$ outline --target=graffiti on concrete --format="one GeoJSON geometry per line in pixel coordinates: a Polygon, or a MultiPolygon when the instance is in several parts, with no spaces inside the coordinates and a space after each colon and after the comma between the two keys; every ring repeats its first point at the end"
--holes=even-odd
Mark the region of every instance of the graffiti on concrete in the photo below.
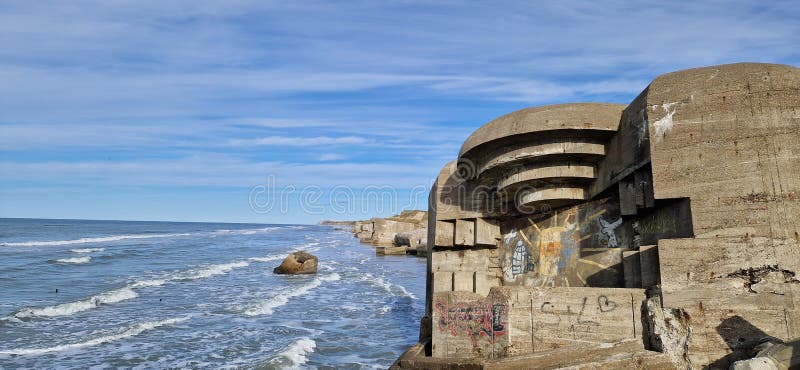
{"type": "Polygon", "coordinates": [[[497,337],[504,336],[507,332],[507,324],[506,320],[507,308],[505,304],[499,303],[476,302],[458,303],[449,305],[442,301],[436,301],[434,305],[437,312],[438,320],[437,326],[440,332],[447,332],[454,336],[468,336],[474,345],[477,345],[477,341],[484,338],[491,342],[497,337]]]}
{"type": "Polygon", "coordinates": [[[526,272],[534,270],[534,265],[532,256],[525,246],[522,241],[517,241],[517,244],[515,248],[514,252],[511,257],[511,271],[513,276],[517,276],[526,272]]]}
{"type": "Polygon", "coordinates": [[[618,247],[622,244],[617,232],[623,221],[619,215],[618,204],[607,199],[599,201],[570,208],[560,212],[554,212],[550,217],[537,221],[527,219],[528,225],[519,225],[503,236],[501,251],[501,259],[503,278],[506,283],[534,286],[587,286],[586,277],[594,275],[597,270],[608,268],[601,260],[588,260],[581,255],[581,248],[595,248],[618,247]]]}
{"type": "Polygon", "coordinates": [[[619,246],[617,239],[615,230],[622,224],[622,219],[620,218],[615,221],[611,222],[606,221],[602,217],[597,219],[600,225],[601,232],[606,238],[608,247],[613,248],[619,246]]]}
{"type": "Polygon", "coordinates": [[[562,324],[562,316],[574,317],[574,321],[569,319],[569,321],[579,325],[596,326],[600,326],[599,322],[587,319],[587,310],[596,310],[597,313],[602,314],[608,313],[614,311],[617,307],[617,303],[611,300],[605,295],[599,295],[595,300],[585,296],[580,299],[580,303],[575,305],[578,308],[574,308],[572,304],[568,304],[563,308],[559,308],[555,303],[547,301],[542,303],[539,308],[540,312],[544,314],[553,315],[556,317],[555,326],[562,324]]]}

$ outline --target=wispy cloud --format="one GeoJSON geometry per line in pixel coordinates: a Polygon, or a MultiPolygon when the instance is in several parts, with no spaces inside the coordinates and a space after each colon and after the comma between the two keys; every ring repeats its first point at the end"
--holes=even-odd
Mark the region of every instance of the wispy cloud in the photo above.
{"type": "Polygon", "coordinates": [[[327,145],[354,145],[363,144],[369,142],[365,138],[352,136],[340,137],[329,137],[325,136],[313,137],[294,137],[271,136],[251,139],[231,139],[228,143],[233,146],[280,146],[303,147],[327,145]]]}
{"type": "MultiPolygon", "coordinates": [[[[796,35],[800,33],[800,9],[793,0],[762,2],[712,0],[687,3],[632,1],[510,2],[497,3],[429,1],[335,3],[319,0],[286,2],[197,0],[116,2],[85,0],[65,2],[45,0],[0,2],[0,54],[0,195],[6,196],[23,187],[52,187],[56,193],[66,180],[75,186],[176,186],[189,193],[203,186],[246,187],[265,173],[279,173],[285,182],[310,183],[315,177],[357,184],[402,177],[401,184],[427,183],[473,130],[495,117],[526,106],[574,101],[628,102],[657,75],[677,69],[742,61],[800,64],[796,35]]],[[[0,216],[14,216],[14,210],[4,210],[0,216]]]]}

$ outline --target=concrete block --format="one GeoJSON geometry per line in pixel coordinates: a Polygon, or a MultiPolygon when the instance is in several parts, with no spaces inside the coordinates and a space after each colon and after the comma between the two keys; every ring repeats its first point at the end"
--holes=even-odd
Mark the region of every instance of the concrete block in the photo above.
{"type": "Polygon", "coordinates": [[[474,292],[474,271],[461,271],[453,273],[453,291],[474,292]]]}
{"type": "Polygon", "coordinates": [[[487,271],[489,268],[493,259],[491,250],[482,249],[480,250],[442,251],[435,251],[432,255],[431,265],[432,271],[448,271],[452,272],[461,271],[487,271]]]}
{"type": "Polygon", "coordinates": [[[795,309],[795,300],[792,280],[785,277],[800,270],[800,256],[796,252],[796,243],[762,238],[731,238],[675,239],[660,240],[658,249],[664,305],[670,307],[683,307],[702,304],[704,308],[729,309],[733,307],[748,310],[795,309]]]}
{"type": "Polygon", "coordinates": [[[475,246],[475,221],[472,220],[458,219],[455,224],[455,245],[468,246],[475,246]]]}
{"type": "Polygon", "coordinates": [[[453,290],[453,272],[433,272],[433,289],[434,293],[441,292],[448,292],[453,290]]]}
{"type": "Polygon", "coordinates": [[[648,288],[660,284],[660,272],[658,254],[658,249],[656,245],[648,245],[639,247],[639,253],[641,277],[641,283],[643,288],[648,288]]]}
{"type": "Polygon", "coordinates": [[[642,288],[641,273],[642,275],[640,262],[639,251],[623,251],[623,263],[625,286],[627,288],[642,288]]]}
{"type": "Polygon", "coordinates": [[[495,221],[482,218],[477,218],[475,221],[475,245],[496,246],[497,242],[500,237],[500,231],[499,224],[495,221]]]}
{"type": "Polygon", "coordinates": [[[642,332],[640,315],[642,304],[645,299],[644,291],[640,289],[606,288],[558,288],[544,289],[531,288],[533,319],[534,346],[538,350],[557,346],[565,341],[613,342],[629,338],[638,338],[642,332]]]}
{"type": "Polygon", "coordinates": [[[501,284],[500,278],[495,275],[496,274],[480,271],[476,271],[474,274],[474,292],[483,296],[487,295],[492,287],[500,286],[501,284]]]}
{"type": "Polygon", "coordinates": [[[506,335],[504,324],[507,320],[504,305],[495,306],[491,300],[471,292],[450,292],[446,293],[433,293],[433,314],[432,357],[463,358],[475,357],[484,358],[491,358],[495,354],[494,345],[497,338],[506,335]]]}
{"type": "Polygon", "coordinates": [[[452,247],[454,244],[454,230],[455,226],[454,222],[444,221],[436,221],[435,236],[434,245],[438,247],[452,247]]]}
{"type": "Polygon", "coordinates": [[[390,247],[386,246],[388,247],[375,247],[376,255],[403,255],[407,254],[407,252],[408,248],[404,246],[400,247],[390,247]]]}

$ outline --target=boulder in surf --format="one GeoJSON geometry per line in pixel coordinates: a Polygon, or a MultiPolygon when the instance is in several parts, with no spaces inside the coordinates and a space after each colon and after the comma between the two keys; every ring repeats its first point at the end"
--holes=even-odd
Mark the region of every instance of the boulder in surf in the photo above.
{"type": "Polygon", "coordinates": [[[272,271],[276,274],[313,274],[317,272],[318,264],[318,257],[304,251],[297,251],[289,254],[283,261],[280,266],[277,267],[272,271]]]}

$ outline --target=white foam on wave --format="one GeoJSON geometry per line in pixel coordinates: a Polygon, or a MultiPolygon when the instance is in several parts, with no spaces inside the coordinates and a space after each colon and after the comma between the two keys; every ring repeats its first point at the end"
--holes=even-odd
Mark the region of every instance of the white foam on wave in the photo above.
{"type": "Polygon", "coordinates": [[[174,233],[172,234],[142,234],[120,235],[104,237],[84,238],[70,240],[48,241],[13,242],[0,244],[0,245],[8,247],[35,246],[52,246],[67,245],[106,242],[109,242],[132,239],[139,239],[162,238],[170,237],[187,236],[192,234],[186,233],[174,233]]]}
{"type": "Polygon", "coordinates": [[[190,317],[182,317],[150,322],[140,323],[130,326],[117,333],[99,337],[82,342],[73,343],[44,348],[24,348],[5,350],[0,350],[0,355],[37,355],[54,352],[59,352],[87,347],[94,346],[135,336],[149,330],[164,326],[177,324],[186,321],[190,317]]]}
{"type": "Polygon", "coordinates": [[[130,288],[135,288],[156,287],[161,286],[166,284],[169,281],[166,279],[154,279],[152,280],[145,280],[136,282],[129,285],[130,288]]]}
{"type": "Polygon", "coordinates": [[[109,304],[116,303],[135,298],[139,295],[130,286],[125,287],[109,291],[78,301],[39,308],[24,308],[13,315],[18,318],[27,318],[35,316],[46,317],[67,316],[92,309],[104,304],[109,304]]]}
{"type": "MultiPolygon", "coordinates": [[[[161,286],[173,281],[197,280],[225,274],[235,269],[250,266],[250,261],[236,261],[229,263],[210,265],[189,270],[159,279],[137,281],[120,288],[112,290],[77,301],[38,308],[32,307],[24,308],[14,314],[14,318],[48,317],[67,316],[96,308],[102,305],[116,303],[139,297],[135,289],[161,286]]],[[[247,260],[257,262],[266,262],[284,258],[284,255],[269,255],[264,257],[254,257],[247,260]]],[[[87,256],[57,261],[62,262],[68,260],[79,260],[88,262],[91,257],[87,256]]],[[[84,263],[82,262],[66,262],[70,263],[84,263]]],[[[337,274],[336,280],[340,279],[337,274]]]]}
{"type": "MultiPolygon", "coordinates": [[[[140,234],[131,234],[117,235],[102,237],[87,237],[83,238],[66,240],[44,241],[12,242],[8,242],[0,243],[0,246],[8,247],[49,246],[57,246],[79,244],[111,242],[133,239],[141,239],[164,238],[200,235],[218,236],[223,235],[249,235],[264,232],[268,232],[281,229],[283,227],[264,227],[266,228],[246,229],[226,229],[189,233],[140,234]]],[[[84,252],[75,252],[78,253],[86,253],[84,252]]]]}
{"type": "Polygon", "coordinates": [[[92,257],[88,256],[83,256],[85,257],[78,257],[61,259],[57,259],[54,261],[58,263],[79,264],[85,264],[90,262],[92,257]]]}
{"type": "Polygon", "coordinates": [[[207,278],[213,276],[225,274],[234,269],[249,266],[249,262],[243,261],[222,264],[212,265],[197,269],[188,271],[176,277],[176,280],[194,280],[207,278]]]}
{"type": "Polygon", "coordinates": [[[289,359],[292,363],[293,367],[298,367],[308,362],[308,355],[314,352],[316,348],[316,342],[312,339],[304,337],[297,340],[290,345],[282,352],[278,355],[289,359]]]}
{"type": "Polygon", "coordinates": [[[206,278],[227,273],[236,268],[248,266],[249,262],[244,261],[206,266],[202,268],[187,271],[183,273],[161,279],[157,279],[137,281],[120,288],[108,291],[82,300],[38,308],[24,308],[13,315],[18,318],[67,316],[96,308],[102,305],[116,303],[131,299],[138,297],[135,289],[151,287],[156,287],[164,285],[171,281],[190,280],[194,280],[206,278]]]}
{"type": "Polygon", "coordinates": [[[209,233],[211,236],[232,235],[251,235],[262,232],[267,232],[281,229],[281,227],[264,227],[266,228],[248,229],[226,229],[216,230],[209,233]]]}
{"type": "Polygon", "coordinates": [[[382,276],[376,277],[368,273],[364,275],[364,279],[373,284],[384,289],[388,293],[395,295],[398,295],[395,289],[401,291],[399,295],[403,295],[412,299],[417,299],[416,295],[410,292],[403,286],[399,284],[394,284],[385,280],[382,276]]]}
{"type": "Polygon", "coordinates": [[[84,254],[87,253],[101,252],[105,251],[105,248],[83,248],[81,249],[71,249],[70,251],[74,253],[84,254]]]}
{"type": "Polygon", "coordinates": [[[262,302],[256,306],[244,311],[243,314],[248,316],[271,315],[275,309],[288,303],[291,298],[298,297],[306,294],[312,290],[318,287],[324,282],[340,280],[340,275],[336,273],[333,273],[325,276],[318,277],[306,284],[296,288],[277,293],[267,300],[262,302]]]}

